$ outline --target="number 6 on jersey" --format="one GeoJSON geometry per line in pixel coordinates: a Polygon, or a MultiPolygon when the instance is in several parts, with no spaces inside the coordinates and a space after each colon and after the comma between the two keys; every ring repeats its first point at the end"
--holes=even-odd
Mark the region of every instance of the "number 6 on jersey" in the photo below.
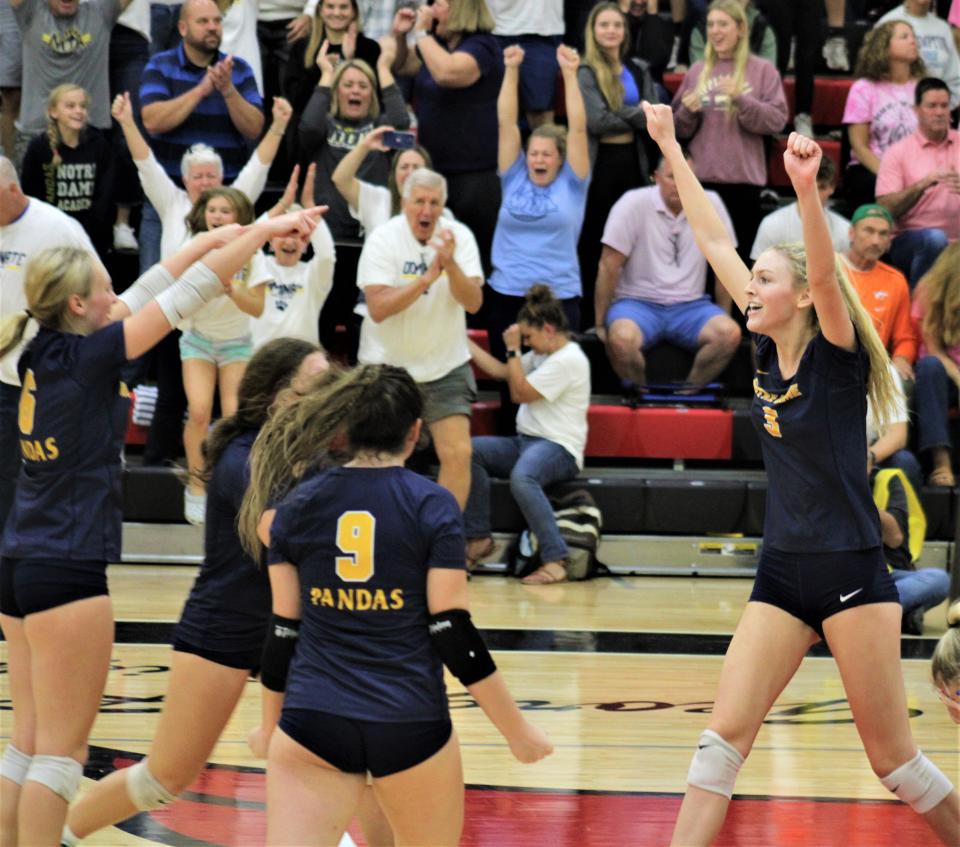
{"type": "Polygon", "coordinates": [[[336,541],[338,548],[347,555],[336,557],[336,575],[345,582],[366,582],[374,575],[374,560],[375,518],[369,511],[347,511],[338,518],[336,541]]]}

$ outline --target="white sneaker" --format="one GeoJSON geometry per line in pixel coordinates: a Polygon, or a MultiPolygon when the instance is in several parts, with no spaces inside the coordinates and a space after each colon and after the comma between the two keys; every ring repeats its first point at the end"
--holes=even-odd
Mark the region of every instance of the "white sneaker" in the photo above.
{"type": "Polygon", "coordinates": [[[121,223],[113,225],[113,244],[115,251],[127,253],[135,253],[139,251],[139,246],[133,229],[127,224],[121,223]]]}
{"type": "Polygon", "coordinates": [[[813,138],[814,132],[811,117],[808,113],[799,113],[794,116],[793,123],[794,131],[809,138],[813,138]]]}
{"type": "Polygon", "coordinates": [[[843,36],[831,36],[825,42],[822,50],[822,54],[828,68],[835,71],[849,72],[850,68],[847,43],[843,36]]]}
{"type": "Polygon", "coordinates": [[[203,526],[205,522],[206,494],[194,494],[187,489],[184,489],[184,518],[191,524],[197,526],[203,526]]]}

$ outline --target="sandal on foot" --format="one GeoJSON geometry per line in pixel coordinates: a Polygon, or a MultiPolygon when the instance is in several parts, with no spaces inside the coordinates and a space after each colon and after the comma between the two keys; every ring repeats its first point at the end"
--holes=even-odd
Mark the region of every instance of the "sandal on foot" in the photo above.
{"type": "Polygon", "coordinates": [[[543,565],[532,573],[521,579],[521,583],[529,585],[538,585],[557,584],[565,582],[568,580],[566,569],[563,563],[559,562],[548,562],[543,565]]]}
{"type": "Polygon", "coordinates": [[[951,488],[955,486],[956,482],[954,474],[950,468],[942,467],[932,471],[928,478],[928,484],[938,487],[946,487],[951,488]]]}

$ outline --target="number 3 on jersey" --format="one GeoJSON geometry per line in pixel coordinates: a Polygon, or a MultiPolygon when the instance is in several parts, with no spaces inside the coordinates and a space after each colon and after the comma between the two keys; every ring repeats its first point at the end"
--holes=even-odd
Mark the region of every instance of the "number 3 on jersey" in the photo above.
{"type": "Polygon", "coordinates": [[[336,540],[337,546],[345,555],[336,557],[336,575],[345,582],[366,582],[374,575],[374,566],[375,517],[368,511],[347,511],[338,518],[336,540]]]}

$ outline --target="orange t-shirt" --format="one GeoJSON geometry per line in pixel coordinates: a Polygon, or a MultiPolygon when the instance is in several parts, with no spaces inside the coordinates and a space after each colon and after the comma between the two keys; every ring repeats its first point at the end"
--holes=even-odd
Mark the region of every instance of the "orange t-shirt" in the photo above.
{"type": "Polygon", "coordinates": [[[871,271],[859,271],[846,263],[846,268],[851,281],[867,311],[871,314],[879,336],[892,357],[901,356],[911,363],[915,361],[917,353],[917,342],[910,316],[910,294],[907,280],[900,271],[882,262],[878,262],[871,271]]]}

